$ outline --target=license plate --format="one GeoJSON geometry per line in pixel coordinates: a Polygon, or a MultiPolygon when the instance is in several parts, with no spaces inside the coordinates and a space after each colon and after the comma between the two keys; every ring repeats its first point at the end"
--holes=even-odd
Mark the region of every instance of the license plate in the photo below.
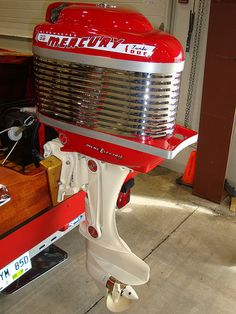
{"type": "Polygon", "coordinates": [[[31,261],[29,256],[29,252],[26,252],[26,253],[22,255],[6,266],[0,270],[0,291],[1,291],[11,284],[13,282],[19,278],[29,270],[32,268],[31,261]]]}
{"type": "Polygon", "coordinates": [[[69,223],[69,227],[71,227],[77,224],[83,220],[85,219],[85,218],[84,214],[82,214],[69,223]]]}

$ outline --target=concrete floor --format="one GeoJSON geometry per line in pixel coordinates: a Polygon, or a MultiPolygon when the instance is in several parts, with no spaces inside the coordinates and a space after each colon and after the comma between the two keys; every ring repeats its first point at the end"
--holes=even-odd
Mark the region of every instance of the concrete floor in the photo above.
{"type": "MultiPolygon", "coordinates": [[[[175,179],[179,175],[164,168],[158,168],[146,175],[139,175],[136,180],[136,184],[132,191],[131,203],[117,214],[117,221],[120,234],[129,245],[133,251],[150,265],[151,271],[150,283],[136,288],[141,299],[127,312],[131,314],[159,314],[196,313],[219,314],[236,313],[236,252],[235,247],[236,239],[236,218],[227,210],[227,202],[219,206],[191,195],[191,189],[175,185],[175,179]]],[[[10,296],[0,296],[0,314],[11,314],[18,313],[27,314],[68,314],[77,313],[104,314],[109,313],[104,304],[104,298],[87,273],[85,267],[85,256],[84,240],[76,229],[71,232],[56,243],[60,247],[69,253],[69,260],[15,294],[10,296]]]]}

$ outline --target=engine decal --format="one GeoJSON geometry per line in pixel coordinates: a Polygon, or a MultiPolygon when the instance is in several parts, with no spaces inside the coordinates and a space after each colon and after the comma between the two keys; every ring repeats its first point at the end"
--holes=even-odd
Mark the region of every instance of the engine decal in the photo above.
{"type": "Polygon", "coordinates": [[[108,155],[116,158],[119,160],[123,159],[123,156],[115,153],[109,152],[111,151],[106,151],[105,149],[98,147],[95,146],[90,144],[86,144],[85,146],[90,148],[102,154],[108,155]]]}
{"type": "Polygon", "coordinates": [[[114,52],[135,55],[143,57],[151,57],[156,47],[148,45],[132,43],[124,43],[125,39],[120,39],[112,37],[106,36],[90,36],[84,37],[66,36],[57,34],[41,33],[37,33],[35,37],[36,41],[44,43],[50,47],[66,49],[83,48],[114,52]]]}

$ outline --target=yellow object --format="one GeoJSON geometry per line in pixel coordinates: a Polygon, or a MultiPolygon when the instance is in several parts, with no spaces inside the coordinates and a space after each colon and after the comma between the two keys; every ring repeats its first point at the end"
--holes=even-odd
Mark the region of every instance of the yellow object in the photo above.
{"type": "Polygon", "coordinates": [[[230,211],[234,212],[235,214],[236,210],[236,197],[232,197],[231,200],[230,211]]]}
{"type": "Polygon", "coordinates": [[[57,199],[58,191],[58,187],[60,179],[61,170],[62,164],[61,160],[54,156],[51,156],[47,158],[41,161],[40,160],[40,165],[47,170],[48,179],[49,187],[52,203],[55,207],[56,204],[58,204],[57,199]]]}

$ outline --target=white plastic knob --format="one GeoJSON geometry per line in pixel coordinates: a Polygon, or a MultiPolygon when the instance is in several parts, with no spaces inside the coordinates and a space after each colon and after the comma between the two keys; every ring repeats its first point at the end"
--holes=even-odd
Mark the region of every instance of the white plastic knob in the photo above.
{"type": "Polygon", "coordinates": [[[10,140],[15,141],[19,141],[22,137],[22,132],[18,132],[20,133],[16,132],[18,131],[22,128],[15,126],[11,127],[8,131],[8,136],[10,140]]]}

